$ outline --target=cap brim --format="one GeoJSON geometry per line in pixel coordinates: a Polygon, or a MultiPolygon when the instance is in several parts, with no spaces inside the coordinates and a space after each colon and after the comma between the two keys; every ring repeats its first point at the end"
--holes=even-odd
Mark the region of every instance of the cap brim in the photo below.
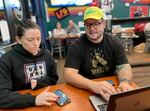
{"type": "Polygon", "coordinates": [[[92,19],[99,20],[103,18],[101,17],[89,16],[91,17],[86,17],[84,20],[84,21],[88,19],[92,19]]]}

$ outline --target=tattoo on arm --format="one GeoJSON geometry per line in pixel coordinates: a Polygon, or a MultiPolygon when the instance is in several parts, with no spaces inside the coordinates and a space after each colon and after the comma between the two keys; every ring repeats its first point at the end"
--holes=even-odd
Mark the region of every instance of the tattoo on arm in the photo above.
{"type": "Polygon", "coordinates": [[[121,65],[116,65],[117,72],[118,72],[122,69],[128,65],[129,64],[123,64],[121,65]]]}

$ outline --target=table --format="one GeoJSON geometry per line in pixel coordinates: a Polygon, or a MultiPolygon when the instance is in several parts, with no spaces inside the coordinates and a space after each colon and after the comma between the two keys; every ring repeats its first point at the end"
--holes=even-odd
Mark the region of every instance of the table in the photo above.
{"type": "Polygon", "coordinates": [[[81,37],[76,34],[71,34],[67,36],[66,39],[66,46],[68,47],[75,41],[81,37]]]}
{"type": "MultiPolygon", "coordinates": [[[[65,92],[71,99],[71,103],[67,104],[66,105],[61,107],[59,106],[58,106],[55,102],[53,106],[45,106],[35,107],[31,107],[23,109],[11,109],[11,111],[95,111],[94,108],[90,102],[88,98],[89,96],[93,94],[92,92],[85,90],[73,87],[70,85],[66,83],[64,84],[62,84],[51,86],[50,91],[54,91],[58,89],[64,90],[62,91],[65,92]]],[[[118,85],[118,81],[116,76],[111,76],[113,77],[109,77],[94,79],[96,81],[109,80],[113,80],[114,84],[115,82],[115,87],[119,86],[118,85]]],[[[32,91],[34,90],[27,90],[19,91],[19,93],[23,94],[27,93],[31,93],[32,95],[36,95],[43,91],[43,90],[47,88],[46,86],[45,88],[43,88],[38,90],[32,91]]],[[[6,109],[4,110],[0,110],[1,111],[10,111],[10,109],[6,109]]],[[[132,83],[132,86],[137,87],[135,83],[132,83]]]]}

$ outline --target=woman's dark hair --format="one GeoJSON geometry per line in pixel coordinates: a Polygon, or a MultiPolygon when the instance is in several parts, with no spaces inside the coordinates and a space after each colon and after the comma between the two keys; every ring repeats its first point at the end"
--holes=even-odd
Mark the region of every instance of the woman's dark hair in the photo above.
{"type": "Polygon", "coordinates": [[[24,34],[27,29],[39,29],[40,31],[40,28],[36,23],[29,19],[24,20],[20,21],[18,26],[17,27],[17,32],[16,33],[19,38],[21,38],[24,34]]]}

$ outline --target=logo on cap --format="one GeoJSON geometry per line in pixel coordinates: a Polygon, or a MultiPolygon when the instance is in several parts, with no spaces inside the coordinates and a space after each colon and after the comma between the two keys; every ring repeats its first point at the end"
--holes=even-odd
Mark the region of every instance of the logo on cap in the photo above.
{"type": "Polygon", "coordinates": [[[84,20],[88,19],[89,18],[98,20],[104,18],[105,14],[102,10],[102,9],[97,8],[99,7],[90,7],[88,8],[87,8],[84,14],[84,20]]]}

